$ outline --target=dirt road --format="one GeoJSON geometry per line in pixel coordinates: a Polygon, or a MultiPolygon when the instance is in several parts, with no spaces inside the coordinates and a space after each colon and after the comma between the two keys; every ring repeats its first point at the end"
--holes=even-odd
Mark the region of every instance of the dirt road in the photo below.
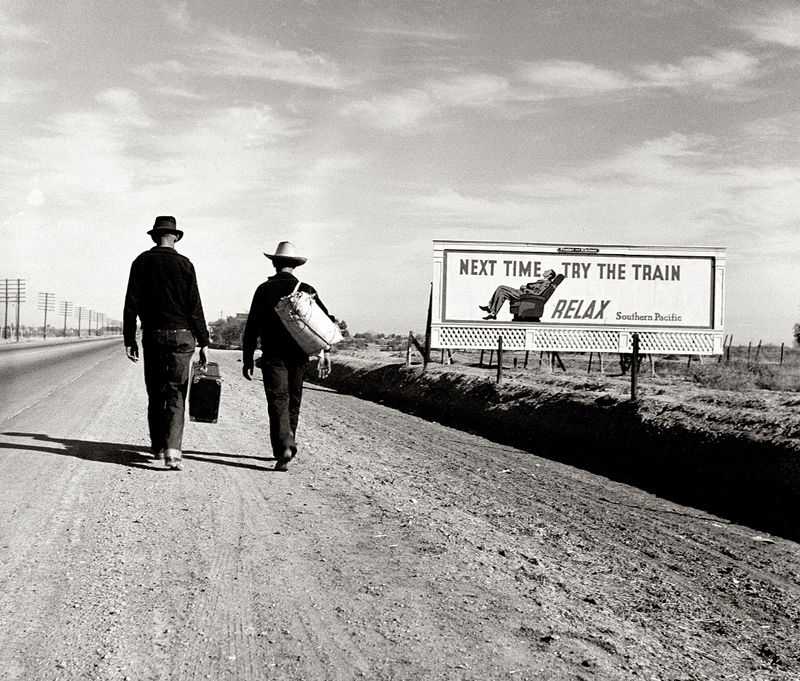
{"type": "Polygon", "coordinates": [[[241,380],[236,353],[214,352],[225,378],[220,424],[187,424],[184,471],[169,472],[147,455],[142,367],[127,362],[119,343],[72,360],[45,379],[34,366],[16,367],[13,390],[4,390],[0,435],[0,679],[593,679],[800,679],[800,547],[575,469],[313,385],[307,388],[299,434],[300,454],[288,473],[274,473],[266,448],[265,409],[261,383],[241,380]]]}

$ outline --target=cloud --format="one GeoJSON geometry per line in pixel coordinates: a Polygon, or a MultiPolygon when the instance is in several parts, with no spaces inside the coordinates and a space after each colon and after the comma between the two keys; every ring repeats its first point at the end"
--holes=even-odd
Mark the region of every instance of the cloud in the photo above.
{"type": "Polygon", "coordinates": [[[491,103],[503,100],[508,96],[510,85],[506,78],[487,73],[477,73],[460,76],[445,80],[434,80],[429,82],[426,87],[426,91],[438,102],[445,106],[454,107],[483,107],[491,103]]]}
{"type": "Polygon", "coordinates": [[[231,78],[244,78],[268,81],[274,81],[325,89],[339,89],[345,86],[345,82],[336,63],[324,55],[310,51],[287,50],[264,42],[237,35],[228,31],[217,30],[205,43],[195,48],[188,48],[193,59],[191,68],[209,75],[231,78]]]}
{"type": "Polygon", "coordinates": [[[153,62],[141,65],[131,69],[131,72],[139,76],[148,83],[155,86],[154,92],[165,96],[183,99],[198,100],[203,99],[203,96],[185,87],[184,82],[193,75],[183,63],[177,60],[166,60],[161,62],[153,62]]]}
{"type": "Polygon", "coordinates": [[[13,42],[22,43],[29,42],[34,43],[43,41],[41,34],[37,29],[10,16],[0,6],[0,42],[7,44],[13,42]]]}
{"type": "Polygon", "coordinates": [[[537,62],[526,65],[519,69],[519,75],[522,81],[547,91],[553,96],[575,96],[614,92],[630,88],[631,84],[628,78],[621,74],[589,64],[579,62],[554,60],[537,62]]]}
{"type": "MultiPolygon", "coordinates": [[[[783,166],[731,164],[715,151],[721,141],[710,137],[673,134],[624,149],[620,153],[558,174],[540,174],[523,181],[477,194],[451,188],[421,193],[410,201],[419,218],[440,229],[503,229],[509,238],[525,238],[533,230],[544,240],[646,243],[725,246],[743,253],[775,251],[777,234],[782,238],[796,230],[796,197],[800,191],[800,167],[789,163],[783,166]]],[[[780,252],[800,256],[800,246],[796,239],[783,241],[780,252]]]]}
{"type": "Polygon", "coordinates": [[[183,32],[189,32],[191,28],[191,21],[188,13],[186,1],[173,4],[165,4],[163,7],[163,12],[168,23],[174,28],[183,32]]]}
{"type": "Polygon", "coordinates": [[[461,41],[466,39],[465,35],[442,30],[438,30],[431,28],[411,28],[400,26],[385,26],[381,27],[363,27],[355,29],[357,32],[372,35],[388,36],[394,38],[423,42],[437,41],[446,42],[461,41]]]}
{"type": "Polygon", "coordinates": [[[15,75],[11,73],[30,59],[44,40],[39,30],[10,16],[0,7],[0,62],[0,104],[5,105],[26,103],[31,100],[33,96],[48,90],[49,86],[44,83],[15,75]]]}
{"type": "Polygon", "coordinates": [[[665,89],[684,91],[694,88],[694,94],[716,91],[734,92],[744,84],[757,78],[760,73],[758,58],[744,52],[720,50],[712,54],[685,57],[676,64],[648,64],[631,66],[630,73],[605,69],[589,63],[558,60],[547,60],[519,65],[506,76],[489,73],[468,73],[441,79],[429,79],[415,86],[351,102],[339,108],[342,115],[356,117],[381,130],[413,130],[433,114],[450,109],[495,109],[499,111],[505,106],[559,99],[585,99],[589,101],[608,96],[640,96],[648,90],[665,89]]]}
{"type": "Polygon", "coordinates": [[[381,95],[368,100],[358,100],[347,104],[340,109],[341,114],[348,117],[354,117],[369,123],[380,130],[397,130],[414,126],[427,116],[435,107],[435,101],[431,94],[421,89],[408,89],[400,93],[381,95]]]}
{"type": "Polygon", "coordinates": [[[716,90],[731,90],[744,83],[755,79],[759,72],[759,59],[741,51],[716,51],[713,55],[685,57],[676,64],[651,64],[637,67],[637,71],[644,80],[639,84],[643,87],[664,88],[680,90],[695,86],[699,86],[716,90]]]}
{"type": "Polygon", "coordinates": [[[800,50],[800,8],[794,7],[786,7],[771,10],[765,13],[752,13],[742,17],[735,24],[738,29],[749,34],[758,41],[766,43],[776,44],[800,50]]]}

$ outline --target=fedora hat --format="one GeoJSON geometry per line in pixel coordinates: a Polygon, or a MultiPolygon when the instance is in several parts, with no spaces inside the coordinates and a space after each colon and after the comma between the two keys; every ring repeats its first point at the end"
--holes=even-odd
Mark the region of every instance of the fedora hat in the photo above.
{"type": "Polygon", "coordinates": [[[176,234],[177,240],[180,240],[183,235],[183,231],[177,229],[176,224],[176,219],[171,216],[157,216],[152,229],[146,232],[154,238],[160,233],[164,232],[176,234]]]}
{"type": "Polygon", "coordinates": [[[283,241],[278,244],[274,254],[264,253],[267,258],[271,260],[278,260],[295,263],[297,265],[303,265],[307,260],[307,258],[297,255],[297,249],[290,241],[283,241]]]}

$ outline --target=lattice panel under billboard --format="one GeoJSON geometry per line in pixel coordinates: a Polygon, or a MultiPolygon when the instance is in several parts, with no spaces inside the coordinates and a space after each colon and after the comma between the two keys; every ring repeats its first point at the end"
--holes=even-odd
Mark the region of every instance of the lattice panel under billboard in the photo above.
{"type": "Polygon", "coordinates": [[[439,328],[440,334],[440,346],[444,348],[458,348],[473,349],[496,348],[498,343],[498,336],[502,336],[504,348],[509,350],[514,349],[525,349],[525,329],[505,329],[494,327],[466,327],[444,326],[439,328]]]}
{"type": "MultiPolygon", "coordinates": [[[[530,327],[466,326],[434,325],[432,338],[433,348],[493,349],[497,347],[498,336],[502,335],[504,349],[509,350],[522,350],[541,351],[627,353],[632,352],[632,329],[585,329],[550,327],[530,327]]],[[[719,332],[638,331],[640,342],[640,353],[649,354],[713,355],[715,351],[715,335],[720,336],[719,332]]],[[[717,344],[721,346],[721,338],[717,344]]]]}
{"type": "MultiPolygon", "coordinates": [[[[699,355],[714,354],[714,335],[709,333],[673,332],[658,333],[654,332],[638,332],[641,354],[670,354],[699,355]]],[[[628,343],[623,352],[632,352],[632,334],[627,335],[628,343]]]]}
{"type": "Polygon", "coordinates": [[[618,352],[619,344],[619,331],[609,330],[567,329],[550,328],[543,328],[530,330],[530,341],[528,349],[533,350],[543,350],[585,352],[618,352]]]}

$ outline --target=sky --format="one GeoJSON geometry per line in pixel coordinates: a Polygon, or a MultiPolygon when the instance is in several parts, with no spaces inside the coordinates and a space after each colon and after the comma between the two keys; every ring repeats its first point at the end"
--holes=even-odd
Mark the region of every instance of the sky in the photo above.
{"type": "Polygon", "coordinates": [[[403,332],[424,330],[433,266],[433,240],[725,247],[727,251],[726,331],[738,342],[789,342],[800,312],[800,4],[725,0],[323,1],[278,0],[177,1],[0,0],[0,277],[26,279],[22,320],[40,324],[39,291],[121,320],[130,262],[153,244],[147,235],[156,215],[174,215],[185,236],[177,246],[195,265],[207,320],[247,311],[256,286],[273,272],[264,254],[289,239],[309,261],[295,273],[316,287],[326,305],[352,331],[403,332]]]}

